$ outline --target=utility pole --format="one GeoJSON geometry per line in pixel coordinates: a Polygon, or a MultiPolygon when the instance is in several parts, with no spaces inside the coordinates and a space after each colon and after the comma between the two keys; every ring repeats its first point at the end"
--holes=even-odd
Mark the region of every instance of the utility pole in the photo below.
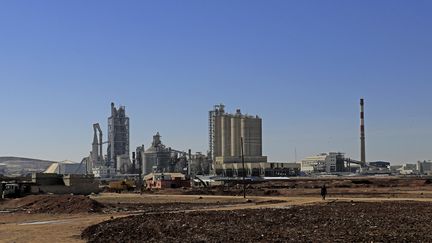
{"type": "Polygon", "coordinates": [[[138,182],[139,190],[140,194],[142,194],[143,190],[143,181],[142,174],[143,172],[142,167],[143,165],[142,160],[142,156],[141,149],[137,154],[136,162],[139,163],[138,171],[139,175],[138,180],[139,180],[138,182]]]}
{"type": "Polygon", "coordinates": [[[246,184],[245,177],[246,173],[245,168],[244,156],[243,145],[243,137],[241,137],[241,155],[243,171],[243,195],[245,199],[246,197],[246,184]]]}

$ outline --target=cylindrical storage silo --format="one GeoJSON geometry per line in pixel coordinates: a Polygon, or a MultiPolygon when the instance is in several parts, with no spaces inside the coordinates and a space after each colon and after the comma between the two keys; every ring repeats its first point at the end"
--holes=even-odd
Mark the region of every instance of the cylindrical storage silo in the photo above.
{"type": "Polygon", "coordinates": [[[222,115],[221,120],[221,139],[222,147],[221,145],[222,150],[221,153],[223,157],[231,156],[231,117],[226,115],[222,115]]]}
{"type": "Polygon", "coordinates": [[[236,116],[231,117],[231,156],[236,157],[240,157],[241,155],[241,146],[240,142],[241,134],[241,119],[239,115],[234,115],[236,116]]]}

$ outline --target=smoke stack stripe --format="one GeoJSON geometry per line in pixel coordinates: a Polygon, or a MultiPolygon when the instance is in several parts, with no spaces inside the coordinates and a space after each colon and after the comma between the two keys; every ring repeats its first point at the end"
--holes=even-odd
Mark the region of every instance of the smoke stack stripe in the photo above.
{"type": "Polygon", "coordinates": [[[365,132],[364,115],[364,99],[360,99],[360,104],[361,108],[360,117],[361,121],[360,128],[361,151],[361,161],[365,163],[366,161],[365,144],[365,132]]]}

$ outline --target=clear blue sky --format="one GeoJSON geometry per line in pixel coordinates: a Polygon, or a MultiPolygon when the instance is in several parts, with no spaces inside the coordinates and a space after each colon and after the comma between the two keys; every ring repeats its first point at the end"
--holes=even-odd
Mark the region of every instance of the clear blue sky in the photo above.
{"type": "Polygon", "coordinates": [[[396,163],[432,159],[432,1],[253,1],[249,0],[223,1],[42,1],[0,1],[0,156],[10,155],[59,160],[68,159],[79,161],[91,150],[92,123],[100,122],[105,132],[111,101],[124,105],[131,120],[131,148],[143,144],[148,148],[153,134],[159,131],[165,144],[179,150],[206,151],[208,142],[208,110],[216,103],[223,102],[231,112],[240,107],[244,112],[263,116],[264,152],[273,161],[293,161],[295,147],[299,158],[321,152],[336,151],[346,152],[348,157],[359,158],[359,97],[366,99],[367,160],[386,160],[396,163]]]}

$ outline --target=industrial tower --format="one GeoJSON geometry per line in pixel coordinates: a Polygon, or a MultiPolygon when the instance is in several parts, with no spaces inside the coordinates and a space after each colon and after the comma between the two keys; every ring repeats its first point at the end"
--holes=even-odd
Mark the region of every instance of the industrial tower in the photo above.
{"type": "Polygon", "coordinates": [[[126,115],[124,106],[121,106],[117,109],[113,103],[111,103],[111,115],[108,119],[108,146],[107,151],[109,162],[111,166],[117,169],[117,157],[123,155],[129,156],[129,119],[126,115]]]}
{"type": "Polygon", "coordinates": [[[366,159],[365,144],[365,132],[364,113],[364,98],[360,99],[360,131],[361,149],[361,162],[366,163],[366,159]]]}

